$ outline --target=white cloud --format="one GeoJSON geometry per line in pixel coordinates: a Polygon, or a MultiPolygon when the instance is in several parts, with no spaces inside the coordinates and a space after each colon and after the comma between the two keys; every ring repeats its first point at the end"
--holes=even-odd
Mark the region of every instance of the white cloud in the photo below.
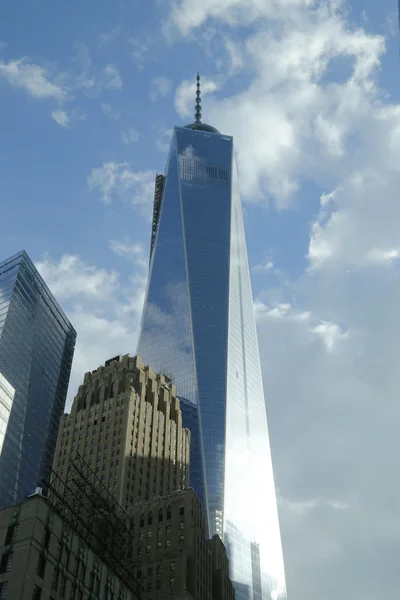
{"type": "Polygon", "coordinates": [[[70,122],[70,117],[66,111],[62,110],[55,110],[57,111],[53,111],[51,115],[54,120],[61,126],[65,128],[69,126],[70,122]]]}
{"type": "Polygon", "coordinates": [[[108,44],[118,38],[121,32],[121,28],[120,26],[116,26],[111,30],[110,31],[101,33],[99,37],[100,37],[100,45],[102,46],[108,44]]]}
{"type": "Polygon", "coordinates": [[[100,86],[107,89],[121,89],[123,84],[119,71],[115,65],[108,64],[104,67],[101,74],[100,79],[100,86]]]}
{"type": "Polygon", "coordinates": [[[155,172],[151,171],[135,171],[131,170],[128,163],[123,163],[109,162],[103,163],[102,167],[94,168],[88,178],[88,185],[90,190],[99,190],[104,204],[110,204],[113,199],[117,198],[123,201],[129,202],[140,208],[143,214],[150,218],[151,207],[154,191],[155,172]]]}
{"type": "MultiPolygon", "coordinates": [[[[175,108],[181,118],[188,117],[194,113],[195,97],[195,81],[184,80],[177,88],[175,98],[175,108]]],[[[203,101],[206,96],[219,89],[221,83],[202,76],[201,79],[201,92],[203,101]]]]}
{"type": "Polygon", "coordinates": [[[113,120],[117,120],[119,119],[121,115],[120,111],[114,109],[111,104],[105,103],[101,103],[101,107],[103,112],[105,116],[113,120]]]}
{"type": "MultiPolygon", "coordinates": [[[[354,162],[358,159],[352,151],[355,136],[359,136],[364,129],[364,119],[377,98],[376,81],[380,58],[384,49],[384,38],[350,27],[340,3],[329,3],[329,7],[317,1],[310,2],[310,11],[301,1],[260,2],[245,0],[219,2],[207,1],[198,8],[189,0],[174,4],[171,19],[186,34],[197,25],[221,21],[228,22],[234,32],[236,25],[243,22],[254,23],[245,39],[236,40],[233,34],[229,37],[231,55],[236,53],[247,66],[248,84],[229,97],[219,100],[212,95],[202,104],[206,115],[205,121],[214,125],[222,132],[234,136],[240,169],[242,193],[250,199],[264,201],[272,197],[281,209],[289,206],[304,177],[318,181],[329,175],[335,177],[347,168],[349,159],[354,162]]],[[[181,117],[187,118],[193,109],[194,83],[185,81],[177,89],[176,108],[181,117]]],[[[228,56],[225,70],[228,74],[232,64],[232,58],[228,56]]],[[[217,82],[222,91],[228,75],[217,82]]]]}
{"type": "Polygon", "coordinates": [[[173,131],[172,129],[168,129],[161,132],[162,136],[161,138],[157,138],[156,141],[157,148],[162,152],[167,153],[169,149],[173,131]]]}
{"type": "Polygon", "coordinates": [[[78,255],[73,255],[67,254],[62,256],[59,262],[52,260],[46,256],[44,260],[36,263],[38,270],[56,297],[61,300],[68,300],[72,298],[81,298],[102,299],[111,298],[117,290],[119,285],[118,278],[118,274],[114,271],[108,271],[104,269],[98,269],[83,262],[78,255]]]}
{"type": "Polygon", "coordinates": [[[118,185],[119,171],[125,164],[120,164],[113,162],[103,163],[102,167],[93,169],[88,179],[88,185],[90,190],[99,189],[101,193],[104,204],[110,204],[112,195],[115,191],[118,185]]]}
{"type": "Polygon", "coordinates": [[[134,243],[130,242],[127,240],[122,241],[120,240],[110,240],[109,245],[110,249],[116,254],[132,261],[139,267],[143,269],[147,276],[148,261],[142,244],[134,243]]]}
{"type": "Polygon", "coordinates": [[[77,333],[77,339],[68,394],[67,408],[69,408],[72,400],[83,380],[84,373],[92,370],[103,364],[109,358],[118,354],[135,353],[138,331],[146,284],[146,272],[143,265],[144,253],[143,249],[127,241],[123,242],[112,242],[114,250],[124,252],[130,250],[134,257],[132,274],[128,279],[122,281],[119,273],[86,263],[80,256],[63,255],[58,261],[46,255],[36,266],[55,296],[61,303],[77,333]]]}
{"type": "Polygon", "coordinates": [[[11,60],[7,62],[0,61],[0,76],[8,81],[13,87],[23,89],[29,96],[39,99],[50,98],[58,100],[66,100],[68,91],[61,86],[51,81],[48,74],[45,69],[36,64],[28,62],[28,58],[22,58],[17,60],[11,60]]]}
{"type": "Polygon", "coordinates": [[[252,269],[253,272],[258,271],[269,271],[273,269],[274,267],[274,263],[270,260],[265,261],[267,262],[257,265],[255,265],[252,269]]]}
{"type": "Polygon", "coordinates": [[[168,95],[172,88],[172,81],[168,78],[161,76],[153,77],[151,81],[149,95],[152,102],[153,102],[168,95]]]}
{"type": "MultiPolygon", "coordinates": [[[[387,595],[396,595],[400,581],[395,555],[400,543],[399,509],[400,483],[396,476],[400,446],[397,424],[400,418],[398,391],[400,385],[398,341],[400,335],[399,266],[400,106],[379,88],[379,71],[386,44],[382,36],[373,33],[369,23],[353,24],[345,1],[293,0],[183,0],[172,3],[168,33],[202,41],[205,30],[214,29],[216,40],[229,34],[234,52],[244,59],[244,81],[231,91],[234,82],[228,80],[232,59],[226,55],[217,70],[229,74],[221,83],[220,94],[207,97],[205,121],[234,136],[238,156],[241,188],[249,200],[274,201],[269,210],[296,208],[301,231],[309,223],[309,236],[299,260],[299,247],[285,242],[285,264],[294,265],[288,288],[276,281],[261,293],[255,305],[275,473],[278,488],[289,597],[298,600],[334,600],[339,597],[368,600],[382,597],[382,581],[387,595]],[[318,215],[312,205],[320,195],[318,215]]],[[[193,82],[179,100],[179,113],[186,118],[193,99],[193,82]]],[[[274,273],[279,267],[278,253],[274,254],[274,273]]]]}
{"type": "Polygon", "coordinates": [[[133,143],[138,141],[139,139],[139,132],[135,129],[131,127],[123,131],[122,130],[121,136],[124,143],[127,144],[133,143]]]}

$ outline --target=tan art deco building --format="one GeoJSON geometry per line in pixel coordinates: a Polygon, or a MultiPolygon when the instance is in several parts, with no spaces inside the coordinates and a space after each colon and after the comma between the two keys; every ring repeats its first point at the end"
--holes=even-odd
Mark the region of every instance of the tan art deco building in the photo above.
{"type": "Polygon", "coordinates": [[[164,375],[156,375],[151,368],[143,365],[139,358],[127,355],[106,361],[105,365],[86,374],[72,405],[71,413],[63,415],[60,425],[53,468],[61,478],[65,478],[67,467],[76,450],[82,456],[106,488],[110,491],[121,506],[125,509],[141,501],[148,501],[176,490],[188,487],[189,469],[190,432],[183,427],[179,400],[176,396],[175,386],[164,375]]]}

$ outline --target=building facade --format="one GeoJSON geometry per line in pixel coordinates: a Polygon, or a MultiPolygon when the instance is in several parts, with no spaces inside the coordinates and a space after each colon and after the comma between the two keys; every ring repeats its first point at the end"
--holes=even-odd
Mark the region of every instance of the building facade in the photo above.
{"type": "Polygon", "coordinates": [[[175,387],[166,376],[155,374],[150,367],[145,367],[139,358],[126,355],[107,360],[104,366],[86,374],[73,403],[70,414],[64,414],[61,419],[53,468],[60,478],[65,480],[69,464],[78,451],[105,487],[125,509],[141,501],[147,501],[188,486],[189,474],[190,432],[182,426],[182,415],[175,387]]]}
{"type": "Polygon", "coordinates": [[[276,600],[286,598],[284,568],[266,414],[238,178],[232,137],[220,134],[216,129],[200,122],[200,104],[198,100],[195,123],[186,127],[176,127],[173,133],[165,175],[157,176],[153,217],[149,277],[137,352],[145,362],[169,376],[176,385],[181,401],[184,425],[189,427],[192,435],[191,468],[191,483],[201,500],[206,514],[210,536],[218,533],[227,547],[237,597],[241,600],[276,600]],[[255,547],[258,559],[254,559],[255,547]]]}
{"type": "Polygon", "coordinates": [[[50,472],[56,443],[59,421],[64,409],[76,337],[75,331],[26,253],[23,251],[0,264],[0,508],[22,501],[50,472]]]}
{"type": "Polygon", "coordinates": [[[58,599],[79,600],[99,599],[110,600],[137,600],[136,588],[132,590],[120,579],[113,569],[96,554],[91,548],[40,495],[35,495],[23,503],[0,511],[0,600],[54,600],[58,599]]]}
{"type": "Polygon", "coordinates": [[[147,578],[143,590],[143,600],[156,600],[164,598],[183,598],[189,600],[234,600],[235,594],[233,586],[229,578],[229,565],[224,546],[217,535],[211,540],[207,539],[207,529],[201,503],[193,489],[187,489],[164,496],[147,503],[141,503],[129,511],[134,520],[135,539],[134,544],[134,558],[138,566],[147,578]]]}

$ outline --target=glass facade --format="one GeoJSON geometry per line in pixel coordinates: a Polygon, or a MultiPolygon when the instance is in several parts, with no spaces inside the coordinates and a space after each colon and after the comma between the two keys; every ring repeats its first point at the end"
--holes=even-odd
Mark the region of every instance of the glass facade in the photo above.
{"type": "Polygon", "coordinates": [[[148,285],[137,352],[145,362],[173,379],[180,397],[184,423],[191,431],[191,483],[202,501],[208,522],[210,536],[217,532],[225,542],[230,560],[230,572],[238,600],[280,600],[286,598],[283,561],[254,314],[242,212],[232,138],[202,125],[195,128],[175,128],[166,169],[162,197],[158,199],[156,221],[153,225],[153,241],[148,285]]]}
{"type": "Polygon", "coordinates": [[[49,476],[58,433],[59,421],[64,409],[76,337],[74,329],[56,302],[27,254],[23,251],[0,264],[0,508],[23,501],[45,479],[49,476]]]}

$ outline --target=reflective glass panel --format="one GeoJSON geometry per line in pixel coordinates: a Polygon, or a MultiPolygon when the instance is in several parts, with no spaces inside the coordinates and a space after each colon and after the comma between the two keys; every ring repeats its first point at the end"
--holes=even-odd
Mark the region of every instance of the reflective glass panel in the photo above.
{"type": "Polygon", "coordinates": [[[230,573],[239,600],[276,600],[286,598],[283,562],[266,416],[242,212],[232,138],[215,133],[176,127],[171,145],[161,209],[150,267],[149,281],[137,354],[156,370],[164,370],[172,378],[181,397],[184,423],[192,432],[190,481],[203,503],[211,536],[217,532],[224,540],[230,560],[230,573]]]}
{"type": "Polygon", "coordinates": [[[21,252],[0,264],[0,434],[3,438],[0,454],[0,508],[22,501],[49,477],[58,431],[59,421],[64,409],[76,336],[75,331],[53,297],[31,261],[25,252],[21,252]]]}

